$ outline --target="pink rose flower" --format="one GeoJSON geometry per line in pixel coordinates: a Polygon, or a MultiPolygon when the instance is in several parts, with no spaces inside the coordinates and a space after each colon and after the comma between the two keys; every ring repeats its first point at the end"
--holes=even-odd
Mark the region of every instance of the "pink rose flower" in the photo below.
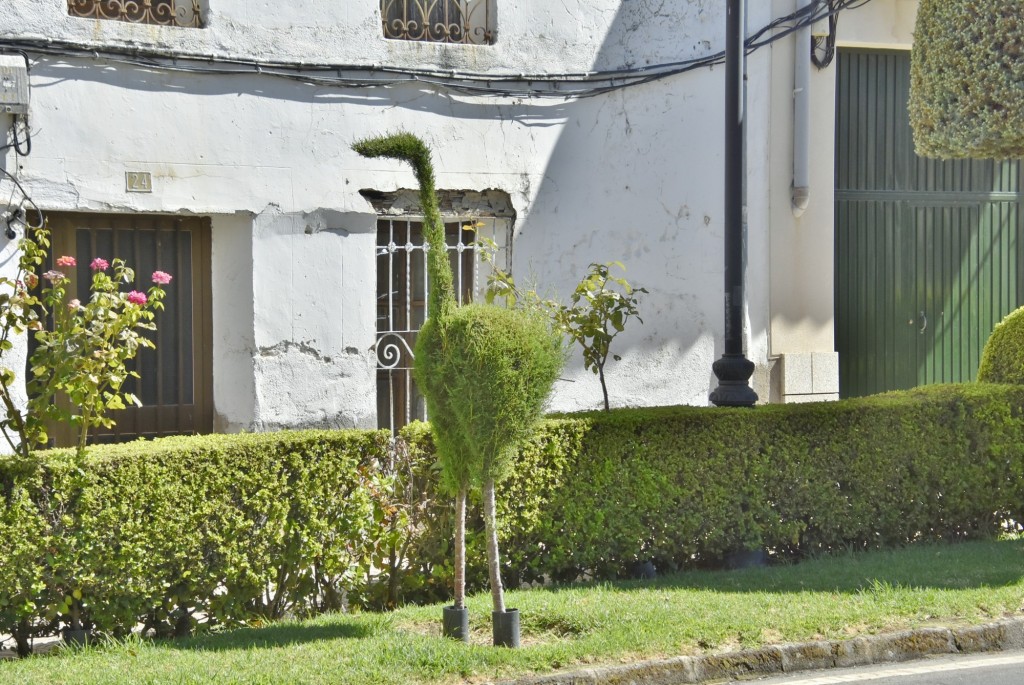
{"type": "Polygon", "coordinates": [[[172,279],[171,275],[165,272],[161,271],[155,271],[152,275],[152,281],[157,284],[162,285],[166,285],[170,283],[172,279]]]}
{"type": "Polygon", "coordinates": [[[102,258],[97,257],[90,262],[90,268],[94,271],[102,271],[106,270],[109,266],[109,262],[102,258]]]}
{"type": "Polygon", "coordinates": [[[65,277],[64,273],[56,270],[51,270],[43,273],[43,278],[49,281],[54,282],[58,282],[64,279],[65,277]]]}
{"type": "Polygon", "coordinates": [[[128,293],[126,298],[128,302],[141,306],[144,306],[147,302],[147,297],[144,293],[137,291],[132,291],[128,293]]]}
{"type": "Polygon", "coordinates": [[[78,310],[80,308],[81,304],[80,300],[76,298],[70,301],[67,306],[69,310],[73,312],[78,310]]]}
{"type": "Polygon", "coordinates": [[[56,265],[60,267],[72,267],[76,266],[76,258],[69,256],[60,256],[56,261],[56,265]]]}

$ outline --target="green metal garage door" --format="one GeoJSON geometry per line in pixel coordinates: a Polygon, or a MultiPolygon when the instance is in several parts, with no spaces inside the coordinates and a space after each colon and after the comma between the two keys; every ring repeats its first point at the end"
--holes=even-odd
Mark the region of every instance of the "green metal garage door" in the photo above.
{"type": "Polygon", "coordinates": [[[973,381],[984,343],[995,324],[1024,301],[1024,219],[1020,161],[997,162],[974,160],[942,161],[923,159],[914,153],[907,111],[910,57],[908,52],[840,51],[837,76],[835,293],[836,297],[836,342],[840,363],[840,392],[844,398],[931,383],[973,381]]]}

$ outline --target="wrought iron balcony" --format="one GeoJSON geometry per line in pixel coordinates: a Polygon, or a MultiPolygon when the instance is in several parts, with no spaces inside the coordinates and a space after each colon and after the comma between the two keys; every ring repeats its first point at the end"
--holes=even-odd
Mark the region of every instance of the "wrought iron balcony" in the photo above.
{"type": "Polygon", "coordinates": [[[493,0],[380,0],[384,38],[403,40],[463,44],[492,44],[494,40],[494,17],[493,0]]]}
{"type": "Polygon", "coordinates": [[[135,23],[198,28],[203,27],[200,0],[67,0],[69,16],[114,20],[135,23]]]}

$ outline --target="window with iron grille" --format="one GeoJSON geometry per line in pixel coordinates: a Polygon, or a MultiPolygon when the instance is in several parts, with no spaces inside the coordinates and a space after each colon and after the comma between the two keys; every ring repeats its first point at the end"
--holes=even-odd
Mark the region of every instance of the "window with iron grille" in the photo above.
{"type": "MultiPolygon", "coordinates": [[[[376,341],[378,426],[395,432],[410,421],[427,419],[425,403],[416,386],[412,373],[416,336],[428,316],[427,303],[429,291],[426,270],[427,246],[423,236],[421,219],[404,218],[379,218],[377,226],[377,336],[376,341]]],[[[487,282],[474,242],[480,237],[491,238],[501,247],[505,245],[511,222],[504,218],[474,218],[465,219],[449,218],[445,222],[446,244],[453,273],[456,296],[460,304],[471,301],[487,282]]]]}
{"type": "Polygon", "coordinates": [[[390,39],[463,44],[489,45],[494,43],[495,0],[381,0],[381,12],[384,37],[390,39]]]}
{"type": "Polygon", "coordinates": [[[67,0],[68,14],[77,17],[103,19],[146,24],[199,28],[203,27],[201,0],[67,0]]]}

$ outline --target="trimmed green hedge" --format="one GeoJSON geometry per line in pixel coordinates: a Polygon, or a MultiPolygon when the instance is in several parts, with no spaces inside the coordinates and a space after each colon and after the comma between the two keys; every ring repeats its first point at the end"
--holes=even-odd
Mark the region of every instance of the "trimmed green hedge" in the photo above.
{"type": "Polygon", "coordinates": [[[342,607],[347,595],[363,592],[370,566],[392,542],[391,480],[380,466],[388,454],[388,434],[368,431],[311,431],[255,435],[184,437],[93,448],[85,463],[77,465],[70,451],[52,450],[30,465],[12,458],[0,459],[0,600],[0,633],[14,634],[23,653],[31,636],[52,633],[77,621],[85,628],[121,635],[141,623],[157,634],[184,634],[198,621],[212,626],[342,607]]]}
{"type": "MultiPolygon", "coordinates": [[[[501,545],[506,552],[503,571],[511,586],[525,582],[630,576],[638,563],[653,561],[659,571],[725,563],[731,555],[758,548],[789,558],[832,550],[878,548],[936,539],[955,540],[994,535],[1006,519],[1024,520],[1024,387],[975,384],[938,386],[832,403],[763,406],[751,410],[683,407],[617,410],[547,420],[524,452],[521,470],[500,488],[501,545]]],[[[394,584],[402,599],[445,598],[449,574],[450,514],[421,490],[422,502],[433,512],[407,550],[409,568],[394,584]]],[[[469,522],[469,586],[480,588],[485,583],[484,543],[478,507],[469,522]]],[[[415,471],[429,465],[429,437],[420,425],[407,432],[415,471]]]]}
{"type": "Polygon", "coordinates": [[[978,380],[982,382],[1016,384],[1024,384],[1024,306],[1008,314],[994,329],[984,347],[978,373],[978,380]]]}
{"type": "MultiPolygon", "coordinates": [[[[30,636],[56,632],[77,617],[85,627],[118,635],[141,623],[155,634],[184,633],[196,624],[229,624],[337,608],[346,602],[370,607],[451,597],[452,501],[436,494],[438,475],[428,426],[410,425],[393,451],[382,431],[338,431],[176,438],[95,448],[85,464],[76,465],[68,451],[46,452],[36,464],[0,457],[0,633],[15,633],[26,649],[30,636]]],[[[523,450],[519,469],[499,487],[499,534],[505,554],[502,573],[513,587],[524,583],[629,576],[637,564],[652,561],[659,571],[721,564],[732,555],[754,549],[789,558],[838,549],[879,548],[935,539],[956,540],[994,535],[1005,520],[1024,521],[1024,386],[975,384],[940,386],[838,402],[736,409],[683,407],[620,410],[547,419],[523,450]]],[[[485,540],[477,502],[468,534],[469,588],[486,585],[485,540]]]]}

